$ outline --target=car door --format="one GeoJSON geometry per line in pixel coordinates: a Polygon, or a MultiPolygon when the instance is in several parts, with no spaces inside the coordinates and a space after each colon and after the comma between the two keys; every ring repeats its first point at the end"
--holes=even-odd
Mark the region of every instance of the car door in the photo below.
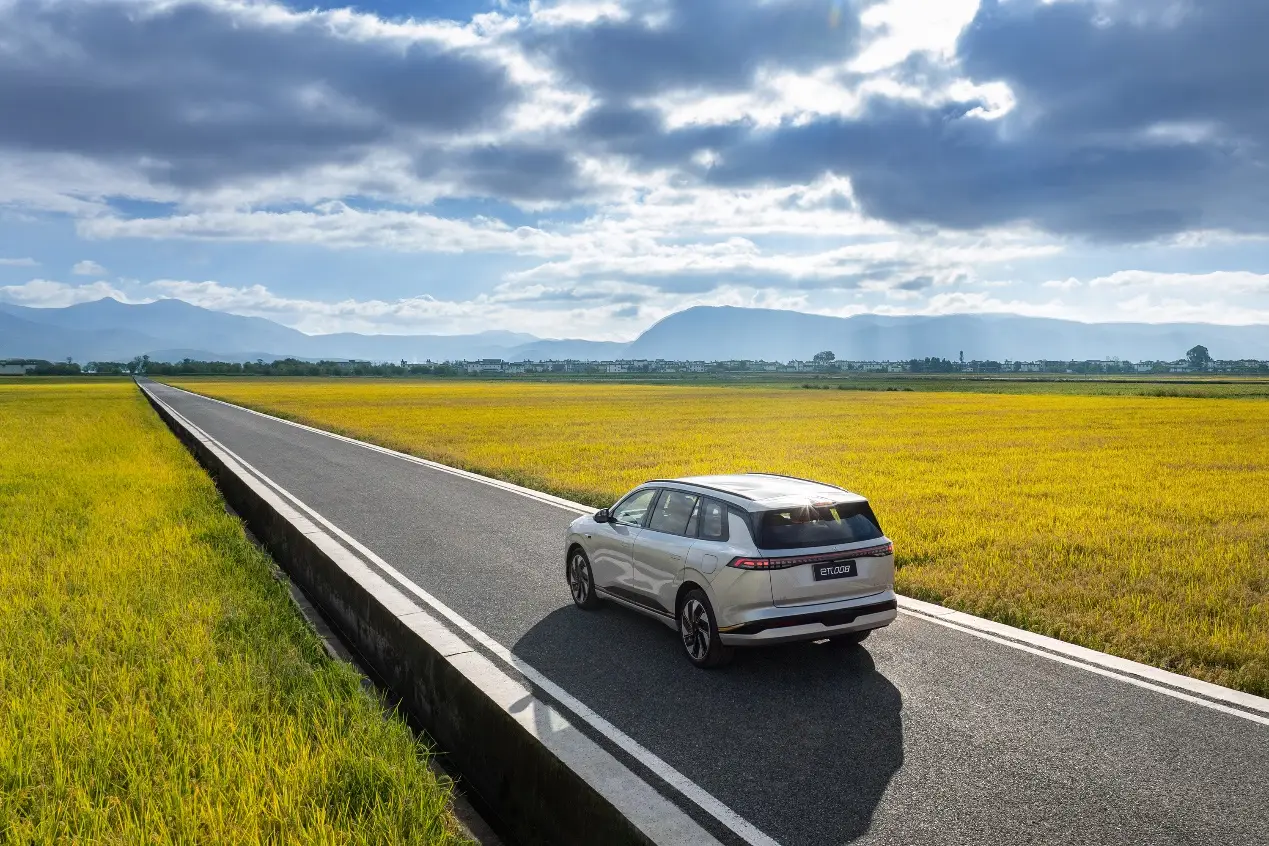
{"type": "Polygon", "coordinates": [[[687,564],[712,581],[718,570],[734,557],[735,552],[730,545],[730,523],[731,517],[726,504],[702,496],[693,518],[689,523],[688,534],[698,539],[689,548],[687,564]]]}
{"type": "Polygon", "coordinates": [[[699,497],[691,493],[664,488],[653,506],[633,547],[632,565],[629,583],[625,587],[641,596],[643,602],[658,610],[673,614],[674,598],[692,539],[687,536],[689,523],[693,520],[699,497]]]}
{"type": "Polygon", "coordinates": [[[610,509],[611,522],[597,524],[588,542],[592,571],[597,587],[610,588],[628,581],[631,567],[632,545],[637,535],[641,532],[644,520],[658,492],[657,488],[649,488],[634,491],[610,509]]]}

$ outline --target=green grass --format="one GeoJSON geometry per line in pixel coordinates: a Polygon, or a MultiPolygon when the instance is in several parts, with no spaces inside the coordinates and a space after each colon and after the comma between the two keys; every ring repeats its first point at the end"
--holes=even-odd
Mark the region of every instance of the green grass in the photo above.
{"type": "Polygon", "coordinates": [[[158,420],[129,381],[0,382],[0,843],[464,843],[448,810],[449,790],[427,767],[427,752],[399,717],[386,717],[382,702],[365,692],[354,669],[329,659],[272,574],[270,560],[250,544],[206,475],[158,420]]]}

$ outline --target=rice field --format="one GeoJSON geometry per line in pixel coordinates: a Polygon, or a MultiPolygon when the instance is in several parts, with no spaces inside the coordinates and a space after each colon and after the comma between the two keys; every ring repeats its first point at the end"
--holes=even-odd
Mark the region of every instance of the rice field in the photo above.
{"type": "Polygon", "coordinates": [[[868,495],[898,550],[898,588],[902,593],[1261,695],[1269,692],[1269,403],[1256,400],[907,392],[797,391],[755,388],[326,379],[172,380],[202,393],[599,506],[647,478],[757,469],[826,480],[868,495]]]}
{"type": "Polygon", "coordinates": [[[365,692],[354,669],[329,659],[236,519],[228,516],[211,481],[152,412],[131,381],[0,381],[0,843],[189,843],[456,844],[465,842],[448,811],[450,785],[439,782],[427,765],[427,753],[400,719],[386,718],[382,703],[365,692]]]}

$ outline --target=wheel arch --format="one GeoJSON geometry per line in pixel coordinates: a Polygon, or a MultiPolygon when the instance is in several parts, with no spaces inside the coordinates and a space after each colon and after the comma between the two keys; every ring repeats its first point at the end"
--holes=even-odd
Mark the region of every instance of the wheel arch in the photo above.
{"type": "Polygon", "coordinates": [[[564,564],[565,562],[566,572],[570,561],[573,556],[575,551],[579,551],[583,553],[589,562],[589,555],[580,541],[576,540],[572,540],[567,544],[564,564]]]}
{"type": "Polygon", "coordinates": [[[684,597],[690,592],[695,589],[701,590],[706,596],[712,606],[714,603],[710,592],[704,584],[700,583],[693,577],[687,577],[680,585],[677,591],[674,604],[674,612],[676,620],[682,607],[684,597]]]}

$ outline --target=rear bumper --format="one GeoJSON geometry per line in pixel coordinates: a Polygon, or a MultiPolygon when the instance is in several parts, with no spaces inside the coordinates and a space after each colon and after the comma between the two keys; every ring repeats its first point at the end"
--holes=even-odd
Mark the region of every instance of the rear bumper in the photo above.
{"type": "Polygon", "coordinates": [[[720,630],[721,641],[726,645],[748,645],[769,644],[819,639],[849,632],[883,627],[891,623],[897,616],[897,600],[890,591],[855,605],[835,607],[809,612],[802,608],[787,608],[788,613],[765,615],[760,619],[720,630]]]}

